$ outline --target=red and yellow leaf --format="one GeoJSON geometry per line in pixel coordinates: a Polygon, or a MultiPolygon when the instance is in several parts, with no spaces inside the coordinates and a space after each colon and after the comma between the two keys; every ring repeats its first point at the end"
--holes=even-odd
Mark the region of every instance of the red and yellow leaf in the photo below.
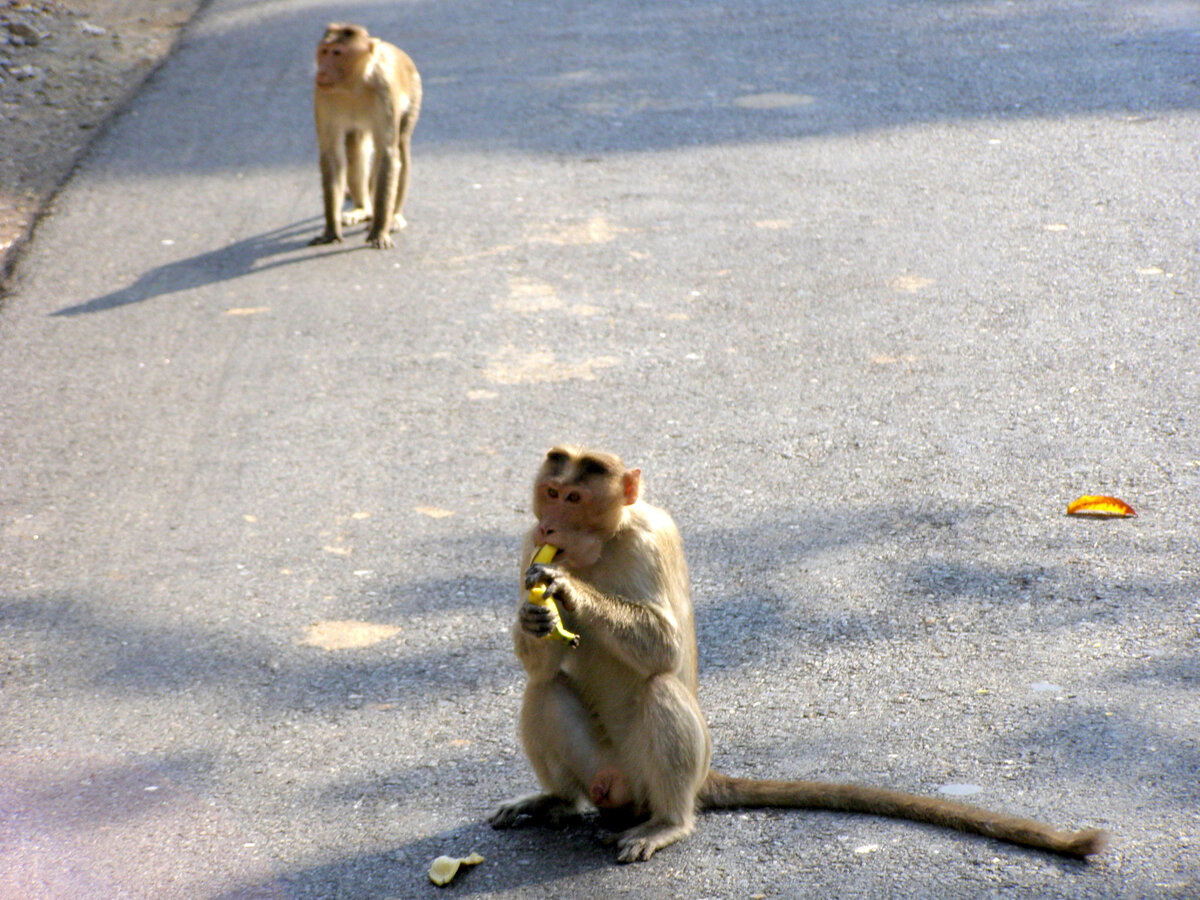
{"type": "Polygon", "coordinates": [[[1070,503],[1067,509],[1067,515],[1085,515],[1105,517],[1132,517],[1138,515],[1128,503],[1118,498],[1104,495],[1084,495],[1070,503]]]}

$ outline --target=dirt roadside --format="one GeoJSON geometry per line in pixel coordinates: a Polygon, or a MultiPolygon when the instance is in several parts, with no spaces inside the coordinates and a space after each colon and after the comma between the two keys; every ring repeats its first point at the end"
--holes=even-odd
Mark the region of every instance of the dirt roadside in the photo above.
{"type": "Polygon", "coordinates": [[[121,109],[169,52],[182,28],[206,0],[0,0],[0,299],[7,293],[13,269],[38,220],[89,145],[112,115],[121,109]]]}

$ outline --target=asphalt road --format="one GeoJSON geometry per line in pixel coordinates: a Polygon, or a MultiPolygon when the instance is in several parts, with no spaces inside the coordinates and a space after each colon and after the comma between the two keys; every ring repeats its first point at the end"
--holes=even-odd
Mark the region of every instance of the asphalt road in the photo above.
{"type": "Polygon", "coordinates": [[[38,229],[0,320],[0,898],[384,898],[433,896],[424,871],[438,854],[486,856],[448,891],[463,897],[1194,897],[1200,894],[1200,307],[1197,302],[1200,175],[1200,10],[1185,2],[912,2],[346,2],[213,0],[186,32],[177,51],[97,145],[38,229]],[[563,831],[492,832],[485,820],[495,803],[534,785],[513,731],[522,678],[508,643],[529,481],[544,449],[561,439],[601,446],[642,467],[651,500],[674,511],[692,564],[703,689],[720,769],[733,774],[858,780],[927,792],[964,784],[971,802],[1114,835],[1110,853],[1087,865],[912,824],[817,812],[705,814],[694,837],[639,866],[616,866],[591,822],[563,831]],[[368,251],[359,226],[340,247],[308,248],[321,212],[309,99],[312,46],[328,19],[358,21],[409,50],[426,79],[407,229],[392,252],[368,251]],[[1067,518],[1067,502],[1084,493],[1118,494],[1139,511],[1133,520],[1067,518]]]}

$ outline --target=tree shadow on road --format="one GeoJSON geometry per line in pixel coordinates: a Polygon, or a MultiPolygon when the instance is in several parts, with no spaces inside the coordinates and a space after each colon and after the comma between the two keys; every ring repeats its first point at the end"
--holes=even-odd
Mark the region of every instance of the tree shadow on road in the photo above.
{"type": "Polygon", "coordinates": [[[964,554],[955,530],[978,534],[998,511],[986,507],[918,508],[901,504],[875,506],[846,511],[817,511],[740,530],[695,531],[687,541],[694,574],[709,566],[723,571],[722,581],[745,581],[745,589],[715,597],[694,590],[702,669],[707,665],[722,667],[767,658],[785,666],[797,656],[838,640],[864,645],[922,637],[930,631],[929,616],[939,628],[953,615],[996,600],[1037,602],[1039,627],[1058,627],[1081,621],[1113,621],[1112,604],[1084,604],[1072,598],[1085,593],[1091,582],[1032,551],[1024,560],[986,560],[964,554]],[[863,587],[846,583],[844,597],[806,576],[811,562],[833,556],[846,565],[866,546],[899,554],[906,562],[890,565],[880,581],[870,576],[877,596],[862,597],[863,587]],[[753,559],[746,560],[745,548],[753,548],[753,559]],[[792,588],[790,577],[802,579],[792,588]]]}
{"type": "Polygon", "coordinates": [[[265,710],[331,711],[368,702],[392,700],[401,684],[406,703],[420,703],[447,691],[466,695],[507,683],[512,674],[498,663],[509,655],[507,634],[483,635],[468,629],[454,635],[454,640],[429,644],[418,635],[414,641],[397,640],[347,652],[331,652],[302,644],[302,629],[298,626],[291,642],[283,643],[243,631],[151,626],[106,611],[106,603],[52,594],[0,599],[0,625],[39,648],[39,657],[53,659],[58,678],[80,692],[80,703],[97,693],[132,697],[215,689],[265,710]],[[65,651],[78,645],[88,652],[75,654],[65,651]]]}
{"type": "MultiPolygon", "coordinates": [[[[592,878],[613,866],[612,855],[597,841],[596,828],[583,819],[577,824],[554,830],[533,828],[496,833],[482,821],[412,840],[388,850],[351,856],[314,866],[282,873],[280,880],[295,900],[330,900],[336,898],[375,900],[417,896],[435,890],[426,876],[431,862],[440,855],[463,857],[476,851],[486,859],[476,867],[463,867],[449,887],[456,896],[493,896],[498,893],[540,886],[542,891],[552,891],[556,881],[566,885],[578,878],[592,878]]],[[[213,900],[232,900],[242,895],[237,894],[213,900]]]]}
{"type": "MultiPolygon", "coordinates": [[[[349,703],[394,698],[397,716],[422,715],[440,695],[470,708],[492,705],[488,715],[499,721],[501,710],[494,700],[520,680],[503,627],[485,638],[442,624],[440,632],[450,640],[430,640],[432,618],[454,614],[477,618],[489,607],[513,602],[514,570],[476,576],[424,579],[392,585],[381,600],[347,596],[342,608],[356,613],[368,601],[386,618],[410,625],[418,639],[411,645],[382,645],[367,653],[339,656],[273,642],[264,635],[229,629],[152,628],[108,610],[102,597],[92,602],[51,596],[29,596],[0,602],[0,625],[18,646],[34,648],[29,658],[54,667],[61,698],[76,689],[88,703],[100,692],[128,698],[214,687],[228,703],[321,718],[349,703]],[[436,600],[470,594],[465,610],[436,600]]],[[[798,657],[831,636],[860,644],[863,657],[879,645],[919,634],[923,626],[909,612],[973,604],[990,586],[1007,593],[1026,591],[1042,577],[1052,581],[1038,590],[1055,593],[1053,568],[1024,565],[952,569],[940,558],[900,578],[911,590],[881,600],[881,613],[861,612],[872,628],[849,627],[838,605],[806,604],[804,585],[785,591],[770,586],[770,576],[832,550],[845,555],[884,541],[903,511],[874,508],[845,513],[834,511],[754,526],[760,556],[747,569],[746,590],[733,595],[727,587],[697,600],[703,671],[715,665],[735,677],[745,665],[785,673],[798,657]],[[783,640],[764,642],[756,628],[783,633],[783,640]],[[807,523],[800,537],[791,525],[807,523]]],[[[483,819],[494,798],[496,767],[502,763],[515,781],[529,781],[526,765],[514,756],[485,752],[446,754],[443,733],[390,775],[336,784],[309,796],[304,802],[333,816],[352,816],[357,804],[401,804],[408,798],[439,797],[451,809],[465,809],[471,823],[383,850],[363,853],[280,875],[297,897],[391,898],[422,882],[429,862],[439,854],[479,851],[500,864],[466,873],[455,889],[473,896],[598,876],[611,869],[611,857],[588,824],[552,834],[539,829],[493,834],[483,819]]],[[[1030,777],[1041,785],[1111,771],[1113,759],[1136,759],[1149,745],[1159,748],[1144,766],[1159,782],[1153,794],[1163,802],[1185,803],[1195,799],[1191,776],[1198,758],[1194,742],[1160,732],[1133,717],[1082,708],[1065,717],[1062,708],[1048,703],[1033,708],[1019,732],[995,738],[996,753],[1016,757],[1029,748],[1046,755],[1048,772],[1030,777]]],[[[703,569],[737,557],[730,548],[749,547],[751,534],[735,529],[701,533],[693,544],[703,569]]],[[[971,519],[971,509],[912,513],[910,527],[940,530],[971,519]]],[[[1194,665],[1164,665],[1157,673],[1187,685],[1194,682],[1194,665]]],[[[863,721],[837,721],[842,742],[862,742],[863,721]]],[[[748,718],[730,733],[729,715],[716,742],[726,744],[754,722],[748,718]]],[[[502,537],[490,532],[474,534],[478,547],[493,547],[502,537]]],[[[1193,596],[1193,584],[1176,584],[1169,597],[1193,596]]],[[[413,814],[436,816],[425,798],[413,814]]],[[[742,575],[726,571],[720,583],[737,584],[742,575]]],[[[470,536],[447,553],[469,552],[470,536]]],[[[1112,611],[1105,605],[1093,611],[1107,621],[1112,611]]],[[[823,752],[818,743],[803,750],[808,757],[823,752]]]]}
{"type": "Polygon", "coordinates": [[[243,816],[221,807],[197,791],[189,774],[206,769],[211,760],[205,754],[187,753],[148,756],[101,751],[93,744],[0,753],[0,897],[77,897],[160,896],[168,884],[181,896],[200,896],[236,882],[240,887],[225,894],[232,900],[285,900],[286,896],[257,847],[261,842],[243,816]]]}
{"type": "MultiPolygon", "coordinates": [[[[890,4],[878,0],[828,7],[777,0],[756,4],[752,16],[714,4],[650,5],[622,0],[612,4],[521,3],[501,9],[479,0],[423,5],[418,17],[409,6],[359,2],[338,8],[337,17],[358,21],[413,53],[426,79],[425,113],[414,137],[418,185],[422,154],[509,153],[589,157],[857,134],[926,123],[1061,117],[1081,113],[1120,115],[1120,127],[1133,128],[1156,112],[1200,107],[1191,44],[1200,16],[1166,6],[1154,14],[1122,16],[1087,4],[1068,8],[1008,4],[977,13],[956,3],[890,4]]],[[[311,49],[330,12],[231,4],[205,10],[131,112],[118,118],[90,164],[114,179],[235,171],[296,166],[316,171],[311,119],[311,49]],[[213,56],[251,60],[246,79],[230,86],[212,79],[213,56]],[[262,53],[266,45],[304,48],[285,58],[262,53]],[[129,147],[155,147],[154,154],[128,152],[129,147]]],[[[52,313],[64,317],[99,312],[351,250],[351,245],[301,254],[303,225],[297,223],[153,269],[127,286],[52,313]]]]}
{"type": "MultiPolygon", "coordinates": [[[[975,5],[947,2],[808,4],[771,0],[750,4],[648,4],[626,0],[603,4],[523,3],[503,7],[481,0],[459,0],[416,7],[368,2],[341,4],[335,14],[407,49],[421,69],[425,83],[425,111],[415,135],[418,164],[422,152],[472,151],[586,155],[644,152],[866,132],[925,123],[1062,117],[1081,113],[1142,116],[1200,105],[1195,82],[1194,35],[1200,15],[1182,3],[1124,9],[1121,5],[1028,3],[975,5]]],[[[135,164],[214,171],[274,164],[309,164],[315,155],[310,120],[311,51],[331,12],[319,6],[301,12],[282,6],[229,4],[205,12],[161,75],[185,101],[195,100],[194,116],[180,126],[176,109],[155,107],[135,126],[165,150],[135,164]],[[248,61],[247,78],[227,86],[212,84],[209,42],[220,42],[220,56],[248,61]],[[261,51],[267,45],[298,48],[285,63],[261,51]],[[271,100],[246,102],[246,84],[261,84],[271,100]],[[225,91],[235,92],[240,102],[223,102],[225,91]],[[228,134],[255,136],[229,141],[228,134]]],[[[114,167],[134,166],[134,160],[112,160],[114,167]]]]}

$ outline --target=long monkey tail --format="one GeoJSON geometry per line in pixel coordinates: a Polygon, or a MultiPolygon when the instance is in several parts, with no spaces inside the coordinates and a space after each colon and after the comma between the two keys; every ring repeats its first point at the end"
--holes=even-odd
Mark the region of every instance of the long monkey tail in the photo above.
{"type": "Polygon", "coordinates": [[[807,781],[777,781],[730,777],[711,770],[698,794],[699,806],[706,809],[753,807],[803,808],[872,814],[898,818],[955,829],[1077,858],[1084,858],[1102,851],[1107,844],[1107,835],[1097,828],[1073,832],[1059,831],[1035,821],[984,810],[962,803],[886,789],[849,784],[807,781]]]}

